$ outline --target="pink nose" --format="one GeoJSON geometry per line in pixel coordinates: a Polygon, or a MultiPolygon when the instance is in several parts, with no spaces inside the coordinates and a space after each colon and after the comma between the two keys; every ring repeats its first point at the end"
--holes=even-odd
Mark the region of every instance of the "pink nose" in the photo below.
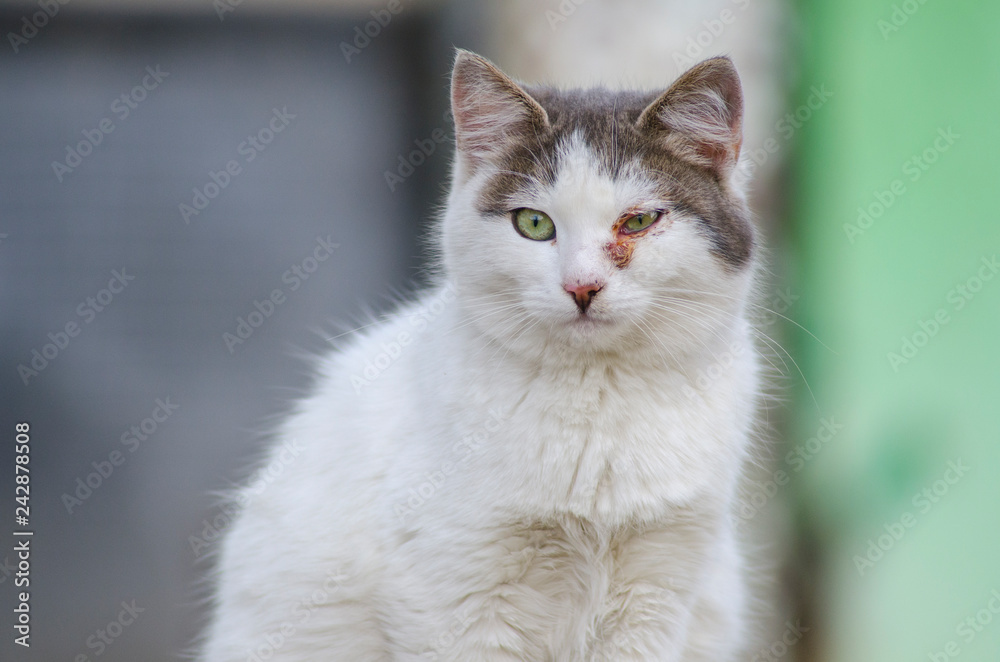
{"type": "Polygon", "coordinates": [[[589,306],[594,296],[603,288],[604,284],[595,282],[580,284],[564,284],[564,289],[573,297],[576,304],[580,310],[581,314],[585,313],[589,306]]]}

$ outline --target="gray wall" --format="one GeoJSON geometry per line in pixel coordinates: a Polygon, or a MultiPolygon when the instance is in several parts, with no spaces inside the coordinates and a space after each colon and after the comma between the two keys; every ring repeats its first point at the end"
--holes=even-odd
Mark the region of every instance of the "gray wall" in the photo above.
{"type": "MultiPolygon", "coordinates": [[[[0,310],[0,432],[0,501],[6,530],[13,510],[13,423],[30,420],[32,435],[32,649],[26,652],[10,642],[13,578],[2,569],[4,557],[13,561],[9,533],[0,549],[0,659],[167,661],[184,649],[204,619],[197,579],[211,567],[189,541],[221,512],[211,492],[244,481],[263,442],[263,431],[309,383],[309,364],[296,356],[330,347],[324,338],[364,322],[364,309],[387,310],[391,293],[412,287],[422,263],[416,237],[438,200],[452,148],[443,146],[391,193],[383,174],[436,127],[451,130],[443,119],[451,41],[443,37],[441,16],[401,15],[348,64],[339,47],[367,17],[280,19],[235,11],[222,22],[213,14],[155,20],[73,13],[69,6],[15,52],[6,37],[0,47],[0,310]],[[178,210],[231,159],[241,164],[240,173],[187,225],[178,210]],[[285,298],[232,353],[222,338],[277,288],[285,298]],[[104,120],[115,128],[60,181],[52,166],[104,120]],[[242,142],[268,125],[276,107],[296,116],[251,162],[242,142]],[[100,654],[96,633],[118,617],[123,600],[145,610],[100,654]],[[142,83],[147,66],[169,73],[126,117],[116,98],[142,83]],[[309,266],[319,236],[340,244],[295,291],[289,269],[309,266]],[[66,345],[25,383],[18,366],[31,367],[32,350],[45,351],[50,332],[66,345]],[[88,305],[87,297],[103,297],[115,270],[131,278],[99,313],[88,305]],[[131,426],[151,428],[159,399],[177,407],[145,440],[132,441],[131,426]],[[99,469],[114,469],[69,513],[63,494],[75,495],[79,480],[96,485],[99,469]],[[74,322],[77,336],[57,335],[74,322]]],[[[0,34],[21,30],[23,10],[0,15],[0,34]]]]}

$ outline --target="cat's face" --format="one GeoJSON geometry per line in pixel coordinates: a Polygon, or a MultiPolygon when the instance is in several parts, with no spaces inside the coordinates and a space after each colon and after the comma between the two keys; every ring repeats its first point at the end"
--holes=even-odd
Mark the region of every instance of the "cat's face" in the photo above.
{"type": "Polygon", "coordinates": [[[564,92],[520,87],[483,58],[461,51],[455,66],[452,95],[458,145],[452,192],[442,229],[445,265],[470,324],[511,347],[530,351],[566,347],[603,352],[646,350],[674,358],[697,348],[739,318],[747,293],[753,255],[753,232],[741,190],[733,181],[741,140],[742,103],[739,80],[728,59],[712,59],[692,69],[663,94],[615,92],[600,89],[564,92]]]}

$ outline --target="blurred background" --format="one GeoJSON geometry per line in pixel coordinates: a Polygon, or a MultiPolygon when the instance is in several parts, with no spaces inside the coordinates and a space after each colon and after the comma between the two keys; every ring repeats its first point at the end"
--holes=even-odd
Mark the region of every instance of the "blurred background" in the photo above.
{"type": "Polygon", "coordinates": [[[661,88],[705,56],[731,54],[744,79],[753,206],[770,255],[762,289],[760,327],[780,348],[768,352],[779,373],[764,416],[770,439],[746,485],[741,521],[754,546],[753,573],[761,598],[749,661],[1000,660],[1000,262],[995,180],[1000,169],[1000,4],[969,0],[798,0],[619,0],[327,0],[39,0],[0,3],[0,431],[0,501],[5,525],[0,553],[0,660],[180,660],[205,621],[204,584],[215,543],[230,521],[213,492],[253,480],[265,429],[310,383],[302,355],[330,348],[329,336],[391,310],[393,298],[420,287],[425,255],[419,239],[442,199],[452,147],[447,105],[448,75],[455,45],[481,52],[520,80],[661,88]],[[16,574],[14,424],[31,422],[31,649],[15,645],[16,574]]]}

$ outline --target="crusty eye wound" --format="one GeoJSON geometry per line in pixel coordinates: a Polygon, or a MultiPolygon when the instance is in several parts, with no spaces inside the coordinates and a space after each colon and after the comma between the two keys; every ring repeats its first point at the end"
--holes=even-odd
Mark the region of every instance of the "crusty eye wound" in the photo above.
{"type": "Polygon", "coordinates": [[[626,217],[617,230],[622,233],[629,234],[637,233],[650,227],[658,220],[662,213],[661,211],[649,211],[636,213],[626,217]]]}
{"type": "Polygon", "coordinates": [[[661,219],[667,215],[666,210],[655,210],[651,211],[630,211],[618,219],[613,227],[613,238],[605,245],[605,251],[617,268],[622,269],[628,266],[635,248],[636,241],[645,234],[647,230],[662,223],[661,219]]]}

